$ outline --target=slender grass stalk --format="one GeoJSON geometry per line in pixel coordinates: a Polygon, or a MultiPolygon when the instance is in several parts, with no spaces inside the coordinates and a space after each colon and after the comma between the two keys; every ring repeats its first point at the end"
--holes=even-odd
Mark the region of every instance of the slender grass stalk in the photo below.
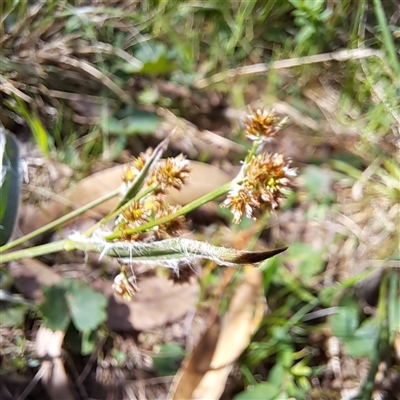
{"type": "Polygon", "coordinates": [[[100,204],[120,194],[120,190],[117,189],[100,198],[93,201],[59,218],[44,226],[5,245],[0,247],[0,254],[8,250],[26,242],[42,234],[60,226],[66,222],[78,216],[100,204]]]}
{"type": "Polygon", "coordinates": [[[387,19],[382,5],[381,0],[373,0],[375,14],[378,21],[379,26],[382,36],[382,38],[389,62],[393,69],[398,79],[400,79],[400,64],[398,60],[397,54],[393,38],[388,28],[387,23],[387,19]]]}
{"type": "Polygon", "coordinates": [[[13,252],[2,255],[0,255],[0,266],[8,262],[17,260],[25,258],[32,258],[65,250],[69,251],[75,249],[75,247],[68,246],[69,239],[64,239],[59,241],[50,243],[13,252]]]}

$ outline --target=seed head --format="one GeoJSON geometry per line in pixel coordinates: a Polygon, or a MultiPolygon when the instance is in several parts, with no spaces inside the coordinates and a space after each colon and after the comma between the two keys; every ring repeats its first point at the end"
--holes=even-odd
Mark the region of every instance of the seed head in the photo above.
{"type": "Polygon", "coordinates": [[[181,154],[174,158],[169,158],[163,163],[158,163],[154,171],[154,180],[159,183],[160,187],[159,190],[163,192],[169,187],[172,187],[178,190],[180,190],[184,184],[190,172],[189,166],[190,162],[181,154]]]}
{"type": "Polygon", "coordinates": [[[138,288],[136,284],[136,277],[132,276],[128,278],[125,271],[123,271],[115,277],[114,282],[112,286],[112,288],[114,291],[125,299],[130,299],[138,292],[138,288]]]}
{"type": "Polygon", "coordinates": [[[246,126],[246,135],[249,139],[254,140],[267,140],[275,136],[276,134],[286,122],[286,119],[281,120],[280,118],[276,116],[274,110],[270,111],[258,109],[254,111],[251,111],[247,118],[245,122],[246,126]]]}
{"type": "MultiPolygon", "coordinates": [[[[181,235],[184,231],[186,227],[186,220],[184,215],[177,217],[170,221],[163,224],[157,226],[156,236],[158,240],[166,239],[172,237],[177,237],[181,235]]],[[[156,220],[175,213],[182,207],[178,205],[172,206],[173,205],[168,205],[162,209],[158,210],[155,216],[156,220]]]]}
{"type": "Polygon", "coordinates": [[[225,208],[230,208],[233,215],[233,222],[239,223],[244,213],[248,218],[254,218],[255,213],[259,212],[275,210],[279,209],[281,201],[285,196],[286,189],[293,186],[290,178],[296,176],[296,169],[290,167],[290,161],[285,160],[282,154],[265,154],[253,155],[249,162],[243,166],[241,171],[234,186],[221,206],[225,208]]]}
{"type": "Polygon", "coordinates": [[[122,180],[126,183],[133,182],[143,168],[153,151],[153,148],[148,148],[145,153],[140,153],[139,157],[135,157],[124,173],[122,177],[122,180]]]}

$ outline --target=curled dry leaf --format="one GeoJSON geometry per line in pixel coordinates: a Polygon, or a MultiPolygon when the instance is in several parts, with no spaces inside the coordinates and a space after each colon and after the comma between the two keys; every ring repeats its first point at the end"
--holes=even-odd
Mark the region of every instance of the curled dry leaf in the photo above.
{"type": "Polygon", "coordinates": [[[220,320],[216,318],[202,336],[194,349],[184,360],[182,366],[174,378],[170,389],[168,399],[190,399],[194,389],[198,386],[204,375],[210,368],[210,364],[212,360],[217,343],[220,330],[220,320]]]}
{"type": "MultiPolygon", "coordinates": [[[[201,370],[194,368],[193,363],[201,360],[201,351],[207,342],[204,336],[209,335],[212,327],[207,331],[191,355],[185,360],[172,385],[169,398],[176,400],[184,398],[190,399],[219,400],[225,388],[226,381],[232,368],[233,364],[250,343],[251,337],[265,312],[265,299],[262,295],[262,275],[260,270],[250,267],[246,267],[245,279],[239,287],[231,301],[228,311],[222,321],[221,329],[209,367],[203,374],[200,381],[201,370]],[[183,392],[186,397],[182,397],[183,392]]],[[[207,363],[209,355],[206,351],[205,355],[207,363]]]]}

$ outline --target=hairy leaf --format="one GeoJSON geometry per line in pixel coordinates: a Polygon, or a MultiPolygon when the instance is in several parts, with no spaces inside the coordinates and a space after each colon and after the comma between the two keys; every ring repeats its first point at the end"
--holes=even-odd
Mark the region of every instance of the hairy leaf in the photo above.
{"type": "Polygon", "coordinates": [[[97,237],[92,237],[88,238],[77,235],[71,235],[69,238],[68,249],[79,249],[85,251],[91,251],[118,258],[127,263],[134,262],[148,262],[173,268],[178,266],[180,261],[185,261],[189,262],[195,259],[202,258],[212,260],[219,264],[231,266],[239,264],[253,264],[258,263],[274,256],[286,250],[286,247],[274,250],[262,251],[254,252],[256,251],[239,250],[215,246],[208,243],[184,238],[178,238],[168,239],[156,242],[145,243],[125,242],[109,242],[97,237]]]}

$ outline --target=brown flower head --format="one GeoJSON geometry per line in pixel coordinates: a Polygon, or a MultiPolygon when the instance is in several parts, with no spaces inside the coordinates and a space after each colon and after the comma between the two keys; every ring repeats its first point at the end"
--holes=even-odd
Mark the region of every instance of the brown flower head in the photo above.
{"type": "Polygon", "coordinates": [[[249,114],[245,122],[246,126],[246,135],[249,139],[254,140],[267,140],[275,136],[276,134],[286,122],[286,119],[281,120],[279,117],[277,117],[274,111],[270,111],[258,109],[249,114]]]}
{"type": "Polygon", "coordinates": [[[145,153],[140,153],[139,157],[135,157],[124,173],[122,177],[122,180],[126,183],[133,182],[143,168],[153,151],[154,150],[150,148],[148,149],[147,149],[145,153]]]}
{"type": "Polygon", "coordinates": [[[138,288],[136,282],[136,277],[132,276],[128,278],[125,271],[123,271],[115,277],[114,282],[112,286],[112,288],[114,291],[125,299],[129,299],[133,297],[134,294],[138,292],[138,288]]]}
{"type": "Polygon", "coordinates": [[[246,185],[242,185],[236,184],[233,189],[229,192],[225,201],[221,205],[222,208],[230,208],[233,215],[233,223],[240,223],[240,222],[244,213],[248,218],[253,218],[253,210],[261,207],[257,200],[253,195],[251,188],[247,188],[246,185]]]}
{"type": "Polygon", "coordinates": [[[139,226],[147,222],[152,210],[148,208],[145,202],[139,201],[134,201],[129,207],[125,209],[122,213],[123,218],[128,222],[131,227],[139,226]]]}
{"type": "Polygon", "coordinates": [[[172,187],[178,190],[180,190],[184,184],[190,172],[189,166],[190,162],[181,154],[174,158],[169,158],[163,163],[158,163],[154,171],[154,179],[158,182],[160,186],[159,190],[164,191],[167,187],[172,187]]]}
{"type": "MultiPolygon", "coordinates": [[[[156,229],[156,235],[159,240],[165,239],[171,237],[176,237],[182,235],[182,234],[186,227],[186,220],[184,215],[181,215],[168,222],[157,226],[156,229]]],[[[155,216],[155,220],[160,219],[166,216],[173,214],[179,210],[182,207],[177,205],[176,206],[168,205],[168,206],[158,211],[155,216]]]]}
{"type": "Polygon", "coordinates": [[[285,160],[281,154],[265,154],[253,155],[250,161],[244,165],[236,183],[221,206],[225,208],[230,208],[233,215],[233,222],[239,223],[244,213],[248,218],[253,218],[255,213],[271,210],[275,210],[279,208],[281,199],[285,197],[285,193],[286,189],[292,187],[291,177],[296,176],[296,169],[290,167],[290,161],[285,160]]]}

